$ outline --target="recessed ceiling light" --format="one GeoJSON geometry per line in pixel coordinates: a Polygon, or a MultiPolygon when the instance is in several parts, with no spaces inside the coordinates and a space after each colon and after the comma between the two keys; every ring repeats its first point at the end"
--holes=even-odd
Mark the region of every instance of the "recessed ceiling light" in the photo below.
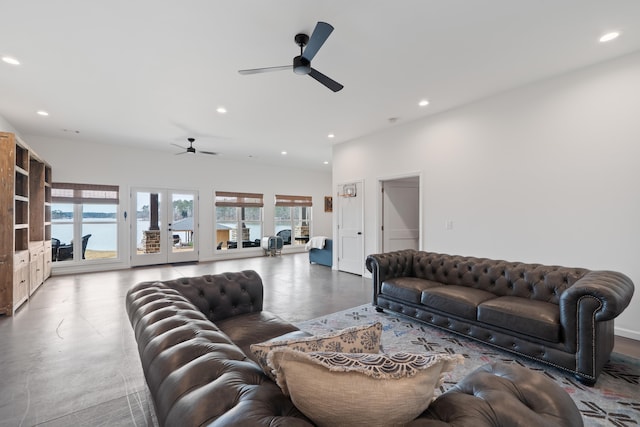
{"type": "Polygon", "coordinates": [[[224,107],[218,107],[216,111],[221,114],[223,114],[227,113],[227,109],[224,107]]]}
{"type": "Polygon", "coordinates": [[[281,155],[287,155],[287,151],[283,151],[282,150],[281,155]]]}
{"type": "Polygon", "coordinates": [[[420,101],[418,105],[421,107],[423,107],[429,105],[429,101],[425,99],[424,99],[420,101]]]}
{"type": "Polygon", "coordinates": [[[615,39],[621,34],[618,32],[610,32],[600,37],[599,41],[602,42],[607,42],[615,39]]]}
{"type": "Polygon", "coordinates": [[[5,63],[12,65],[20,65],[20,62],[16,59],[12,57],[7,56],[3,56],[2,59],[5,63]]]}
{"type": "Polygon", "coordinates": [[[332,133],[331,133],[326,136],[329,138],[333,138],[336,136],[332,133]]]}
{"type": "Polygon", "coordinates": [[[38,112],[37,110],[37,114],[41,116],[49,116],[49,113],[48,112],[43,110],[39,110],[38,112]]]}
{"type": "Polygon", "coordinates": [[[324,161],[323,164],[328,165],[329,163],[329,161],[324,161]]]}

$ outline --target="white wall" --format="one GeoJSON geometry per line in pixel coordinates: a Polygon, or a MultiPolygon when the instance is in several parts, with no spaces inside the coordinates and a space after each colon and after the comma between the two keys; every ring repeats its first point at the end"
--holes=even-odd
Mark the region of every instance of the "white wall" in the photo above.
{"type": "MultiPolygon", "coordinates": [[[[263,192],[265,201],[264,214],[264,235],[273,234],[274,194],[309,195],[313,197],[312,227],[314,235],[330,235],[332,228],[331,213],[324,213],[324,195],[331,195],[331,172],[316,172],[293,168],[281,168],[263,165],[253,161],[239,162],[226,161],[223,157],[176,155],[170,152],[145,150],[120,146],[102,145],[80,140],[74,141],[25,135],[24,139],[36,152],[52,166],[54,182],[72,182],[113,185],[120,186],[121,208],[129,212],[129,192],[131,187],[144,187],[176,189],[193,189],[199,191],[200,203],[200,261],[210,260],[226,256],[242,256],[241,252],[246,255],[250,249],[231,254],[226,251],[216,251],[214,247],[214,191],[263,192]]],[[[120,246],[124,264],[128,265],[129,238],[126,227],[122,227],[125,233],[120,235],[123,242],[120,246]]],[[[252,252],[254,256],[261,253],[257,248],[252,252]]]]}
{"type": "MultiPolygon", "coordinates": [[[[431,251],[529,262],[621,271],[631,277],[636,286],[640,284],[640,89],[640,52],[501,94],[464,107],[417,121],[392,127],[386,131],[335,146],[333,152],[333,182],[365,180],[365,255],[377,252],[379,247],[376,230],[379,196],[376,192],[379,177],[400,175],[405,171],[420,171],[422,178],[422,248],[431,251]],[[446,230],[445,223],[453,220],[453,230],[446,230]]],[[[616,333],[640,340],[640,296],[637,291],[630,306],[616,321],[616,333]]]]}
{"type": "Polygon", "coordinates": [[[16,130],[5,118],[0,115],[0,132],[10,132],[16,134],[18,134],[16,130]]]}

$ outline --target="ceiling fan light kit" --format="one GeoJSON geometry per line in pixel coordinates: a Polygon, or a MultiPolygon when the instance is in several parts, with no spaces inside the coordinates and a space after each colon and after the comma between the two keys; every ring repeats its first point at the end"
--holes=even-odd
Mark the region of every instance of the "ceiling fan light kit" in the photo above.
{"type": "Polygon", "coordinates": [[[281,66],[252,69],[239,70],[240,74],[244,75],[275,71],[287,70],[292,68],[295,74],[302,75],[308,75],[334,92],[340,91],[344,86],[311,67],[311,62],[314,57],[330,35],[334,28],[329,24],[325,22],[318,22],[311,36],[301,33],[295,35],[294,40],[296,44],[300,47],[300,55],[293,58],[293,66],[281,66]]]}
{"type": "Polygon", "coordinates": [[[185,150],[179,153],[176,153],[176,155],[180,155],[189,153],[194,154],[198,153],[203,154],[212,155],[216,155],[219,153],[208,151],[198,150],[197,151],[195,147],[193,147],[193,143],[195,142],[195,138],[189,137],[191,138],[187,138],[188,143],[189,141],[189,146],[187,147],[183,147],[177,144],[170,144],[185,150]]]}

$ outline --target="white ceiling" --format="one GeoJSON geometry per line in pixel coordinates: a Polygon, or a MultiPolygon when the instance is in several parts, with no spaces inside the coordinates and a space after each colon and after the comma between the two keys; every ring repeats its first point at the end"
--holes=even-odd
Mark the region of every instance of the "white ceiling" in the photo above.
{"type": "Polygon", "coordinates": [[[468,103],[478,99],[560,73],[640,50],[640,0],[412,0],[384,1],[238,0],[234,1],[176,0],[0,0],[0,56],[10,55],[22,61],[18,67],[0,62],[0,113],[25,136],[38,135],[162,150],[172,157],[177,150],[171,143],[185,144],[187,137],[195,137],[198,149],[220,152],[220,158],[256,161],[314,169],[330,169],[331,145],[468,103]],[[346,86],[335,94],[310,78],[287,71],[241,76],[238,69],[286,65],[300,52],[293,39],[297,32],[311,33],[317,21],[329,22],[336,28],[313,61],[313,67],[346,86]],[[600,35],[614,30],[622,32],[617,41],[598,43],[600,35]],[[431,102],[426,108],[417,105],[424,97],[431,102]],[[48,118],[36,115],[40,109],[50,112],[48,118]],[[223,115],[215,111],[222,105],[229,111],[223,115]]]}

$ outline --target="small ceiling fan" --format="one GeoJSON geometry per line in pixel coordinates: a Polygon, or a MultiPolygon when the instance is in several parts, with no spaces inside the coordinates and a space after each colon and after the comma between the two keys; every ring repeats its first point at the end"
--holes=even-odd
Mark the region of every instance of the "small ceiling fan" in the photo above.
{"type": "Polygon", "coordinates": [[[193,147],[193,143],[195,142],[195,138],[189,137],[191,138],[186,138],[189,143],[189,147],[183,147],[177,144],[172,143],[171,145],[173,145],[182,149],[186,151],[178,153],[175,154],[178,155],[189,153],[196,154],[196,152],[198,153],[212,155],[218,155],[218,153],[209,151],[197,150],[193,147]]]}
{"type": "Polygon", "coordinates": [[[300,55],[293,58],[293,65],[291,65],[251,69],[239,70],[240,74],[244,75],[283,70],[293,69],[294,73],[301,75],[308,75],[334,92],[340,91],[344,86],[311,67],[311,61],[325,42],[333,30],[333,26],[325,22],[318,22],[311,36],[301,33],[296,35],[294,39],[296,44],[300,47],[300,55]]]}

